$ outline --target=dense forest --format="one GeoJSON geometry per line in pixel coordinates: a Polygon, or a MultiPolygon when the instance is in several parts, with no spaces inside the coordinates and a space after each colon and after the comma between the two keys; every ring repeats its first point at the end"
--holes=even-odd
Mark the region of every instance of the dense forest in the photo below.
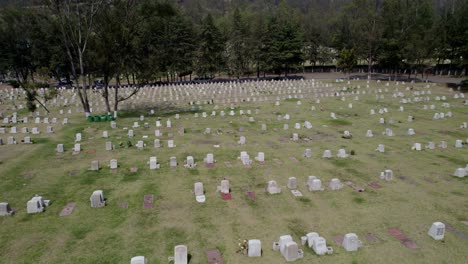
{"type": "Polygon", "coordinates": [[[468,0],[241,0],[34,0],[12,1],[2,0],[0,7],[0,72],[4,79],[14,79],[22,86],[34,86],[48,78],[73,80],[80,86],[90,85],[95,78],[101,78],[106,88],[111,81],[130,83],[137,85],[162,80],[175,81],[193,77],[210,78],[220,75],[236,78],[243,76],[262,76],[266,74],[286,74],[313,66],[333,65],[344,71],[350,71],[357,65],[365,66],[365,71],[383,70],[390,72],[423,73],[434,69],[434,65],[445,64],[447,69],[462,75],[466,73],[468,53],[468,0]]]}

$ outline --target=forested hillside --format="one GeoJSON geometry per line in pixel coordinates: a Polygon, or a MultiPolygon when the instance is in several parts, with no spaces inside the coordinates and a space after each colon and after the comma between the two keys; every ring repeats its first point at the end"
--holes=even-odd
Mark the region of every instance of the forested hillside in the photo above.
{"type": "Polygon", "coordinates": [[[369,73],[376,68],[394,72],[422,73],[429,70],[433,71],[436,64],[445,63],[447,69],[453,73],[465,75],[468,55],[468,0],[270,0],[83,0],[56,1],[48,0],[22,1],[10,1],[2,0],[0,12],[0,73],[23,83],[36,83],[35,76],[51,75],[54,79],[89,76],[87,82],[95,77],[103,78],[106,84],[113,79],[136,83],[146,83],[162,79],[175,80],[195,76],[210,78],[220,74],[236,77],[247,75],[262,75],[268,73],[283,74],[302,69],[309,65],[335,65],[347,72],[358,64],[367,65],[369,73]]]}

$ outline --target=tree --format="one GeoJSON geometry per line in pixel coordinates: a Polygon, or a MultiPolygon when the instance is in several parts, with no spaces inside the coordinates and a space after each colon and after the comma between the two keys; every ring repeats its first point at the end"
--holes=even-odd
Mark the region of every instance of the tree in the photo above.
{"type": "Polygon", "coordinates": [[[227,46],[230,70],[233,74],[235,76],[238,78],[247,70],[250,58],[249,45],[249,35],[248,28],[244,22],[240,12],[238,8],[236,8],[232,16],[229,35],[227,46]]]}
{"type": "Polygon", "coordinates": [[[203,19],[199,36],[199,46],[197,60],[197,72],[199,76],[207,76],[214,77],[214,74],[219,71],[225,62],[224,51],[224,42],[221,34],[219,30],[214,23],[213,18],[210,13],[203,19]]]}
{"type": "Polygon", "coordinates": [[[357,59],[354,48],[349,49],[343,48],[340,53],[338,60],[337,67],[341,68],[345,71],[344,72],[348,74],[348,79],[350,73],[357,63],[357,59]]]}
{"type": "Polygon", "coordinates": [[[69,61],[72,74],[77,83],[77,92],[83,107],[86,117],[90,115],[90,105],[88,100],[87,91],[90,84],[86,85],[85,57],[90,38],[95,28],[95,20],[98,13],[103,4],[104,0],[68,0],[64,1],[58,0],[48,0],[49,7],[55,17],[60,29],[63,43],[69,61]]]}
{"type": "Polygon", "coordinates": [[[359,58],[365,59],[367,61],[368,69],[368,74],[370,75],[372,71],[372,65],[376,58],[381,36],[381,29],[379,13],[377,2],[370,0],[353,0],[344,6],[340,15],[338,22],[341,26],[336,34],[342,37],[336,37],[336,48],[353,48],[359,58]]]}
{"type": "Polygon", "coordinates": [[[291,13],[295,13],[287,5],[285,1],[282,1],[277,10],[271,14],[267,15],[266,24],[261,24],[257,32],[261,33],[260,37],[259,54],[257,60],[264,70],[273,70],[280,74],[283,72],[287,75],[290,68],[300,65],[303,61],[303,42],[302,33],[298,22],[291,13]]]}

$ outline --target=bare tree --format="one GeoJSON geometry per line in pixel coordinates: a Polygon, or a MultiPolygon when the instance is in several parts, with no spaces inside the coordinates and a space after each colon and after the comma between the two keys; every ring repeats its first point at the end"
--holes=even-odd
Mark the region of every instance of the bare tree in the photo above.
{"type": "MultiPolygon", "coordinates": [[[[77,83],[77,92],[87,117],[90,113],[90,107],[87,94],[88,87],[86,83],[84,60],[85,53],[88,47],[88,43],[93,31],[94,23],[95,18],[103,4],[104,0],[48,0],[49,7],[57,19],[62,36],[62,40],[70,65],[73,77],[77,83]]],[[[92,84],[88,83],[89,87],[92,84]]]]}

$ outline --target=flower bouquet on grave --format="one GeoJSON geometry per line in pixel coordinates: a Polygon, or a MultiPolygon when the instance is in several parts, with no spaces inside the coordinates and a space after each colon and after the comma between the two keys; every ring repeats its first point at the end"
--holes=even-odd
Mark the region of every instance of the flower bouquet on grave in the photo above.
{"type": "Polygon", "coordinates": [[[247,255],[248,251],[248,240],[244,239],[245,240],[239,239],[238,242],[238,251],[237,249],[236,253],[239,253],[243,255],[247,255]]]}

